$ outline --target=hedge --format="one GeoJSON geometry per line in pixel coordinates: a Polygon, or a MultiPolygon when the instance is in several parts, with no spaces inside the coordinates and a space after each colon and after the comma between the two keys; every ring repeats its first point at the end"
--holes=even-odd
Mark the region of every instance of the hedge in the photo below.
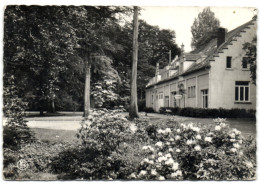
{"type": "Polygon", "coordinates": [[[221,108],[217,109],[213,109],[195,108],[187,107],[183,108],[175,107],[162,107],[159,109],[159,113],[163,114],[167,114],[183,116],[191,117],[210,118],[255,118],[256,110],[250,109],[249,110],[243,109],[225,109],[221,108]]]}

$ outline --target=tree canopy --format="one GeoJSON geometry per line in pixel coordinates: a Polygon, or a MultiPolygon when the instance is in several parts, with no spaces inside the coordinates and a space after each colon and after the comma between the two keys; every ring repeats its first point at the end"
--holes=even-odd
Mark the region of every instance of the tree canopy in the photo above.
{"type": "MultiPolygon", "coordinates": [[[[4,81],[8,81],[8,76],[14,76],[14,82],[17,88],[18,94],[24,101],[29,102],[28,106],[30,110],[49,110],[51,102],[55,102],[56,110],[82,110],[84,101],[85,65],[91,55],[91,97],[94,106],[99,104],[97,98],[101,91],[107,90],[108,93],[100,95],[106,100],[102,103],[105,107],[110,105],[112,98],[114,103],[122,104],[126,104],[130,95],[130,83],[132,52],[132,21],[127,21],[123,25],[120,19],[124,16],[128,17],[133,13],[131,8],[127,7],[99,6],[25,6],[6,6],[4,17],[4,75],[4,81]],[[102,89],[98,89],[101,84],[102,89]],[[109,85],[111,81],[113,85],[109,85]]],[[[173,30],[162,30],[155,26],[151,26],[144,21],[140,20],[139,33],[139,46],[137,86],[139,98],[144,98],[144,90],[149,78],[154,75],[156,62],[160,61],[162,67],[168,63],[168,53],[171,49],[172,58],[176,55],[180,54],[180,50],[174,42],[175,34],[173,30]]]]}
{"type": "Polygon", "coordinates": [[[197,48],[204,43],[205,43],[205,38],[207,42],[208,41],[210,40],[210,37],[215,36],[216,31],[219,26],[220,26],[220,22],[215,16],[214,12],[211,11],[209,7],[208,7],[204,9],[203,10],[202,12],[198,14],[198,17],[194,19],[193,25],[191,26],[192,40],[191,46],[195,49],[197,48]]]}

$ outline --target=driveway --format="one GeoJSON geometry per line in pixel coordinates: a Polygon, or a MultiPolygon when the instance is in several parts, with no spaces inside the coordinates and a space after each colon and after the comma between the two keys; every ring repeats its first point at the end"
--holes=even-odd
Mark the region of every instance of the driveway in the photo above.
{"type": "MultiPolygon", "coordinates": [[[[82,119],[82,112],[60,112],[63,116],[37,117],[27,117],[26,119],[28,122],[28,126],[32,128],[41,128],[45,129],[62,130],[71,130],[75,131],[79,129],[81,127],[80,123],[82,119]]],[[[244,135],[256,135],[256,120],[254,119],[227,119],[227,123],[229,124],[231,128],[236,128],[241,131],[244,135]]],[[[188,117],[174,116],[174,117],[178,121],[185,123],[193,122],[195,123],[197,122],[203,124],[214,124],[213,119],[207,118],[194,118],[188,117]]],[[[160,123],[160,120],[165,120],[173,116],[171,116],[155,113],[149,113],[145,116],[145,113],[142,112],[138,114],[142,117],[149,117],[153,122],[160,123]]],[[[125,112],[126,113],[121,113],[126,116],[129,114],[125,112]]]]}

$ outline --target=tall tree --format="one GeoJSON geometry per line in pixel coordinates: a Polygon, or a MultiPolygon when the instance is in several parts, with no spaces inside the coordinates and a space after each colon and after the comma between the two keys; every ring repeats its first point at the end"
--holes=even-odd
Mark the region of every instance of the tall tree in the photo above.
{"type": "Polygon", "coordinates": [[[192,41],[191,46],[195,49],[201,46],[202,42],[205,43],[205,38],[209,36],[208,35],[214,33],[220,25],[220,21],[216,18],[214,12],[211,11],[209,7],[208,7],[204,9],[203,10],[200,14],[199,12],[197,19],[196,17],[195,19],[192,26],[191,25],[192,41]]]}
{"type": "Polygon", "coordinates": [[[138,53],[138,8],[136,5],[134,8],[134,12],[133,31],[133,51],[132,66],[131,85],[131,97],[130,102],[129,117],[130,119],[139,118],[138,113],[137,94],[137,83],[136,85],[137,79],[137,71],[138,53]]]}

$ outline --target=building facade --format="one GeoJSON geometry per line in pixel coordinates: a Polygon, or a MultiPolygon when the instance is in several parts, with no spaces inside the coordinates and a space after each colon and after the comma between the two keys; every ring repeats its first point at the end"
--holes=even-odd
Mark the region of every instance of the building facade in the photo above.
{"type": "Polygon", "coordinates": [[[159,63],[157,63],[155,77],[149,80],[149,82],[146,87],[146,107],[151,107],[158,112],[161,107],[187,107],[210,108],[221,108],[230,109],[234,108],[251,109],[256,109],[256,86],[251,82],[249,66],[246,61],[246,53],[242,45],[247,42],[251,42],[256,37],[257,23],[255,18],[231,31],[227,32],[223,28],[219,28],[216,39],[215,37],[207,43],[190,53],[185,53],[183,47],[181,56],[174,59],[165,68],[161,69],[159,67],[159,63]]]}

